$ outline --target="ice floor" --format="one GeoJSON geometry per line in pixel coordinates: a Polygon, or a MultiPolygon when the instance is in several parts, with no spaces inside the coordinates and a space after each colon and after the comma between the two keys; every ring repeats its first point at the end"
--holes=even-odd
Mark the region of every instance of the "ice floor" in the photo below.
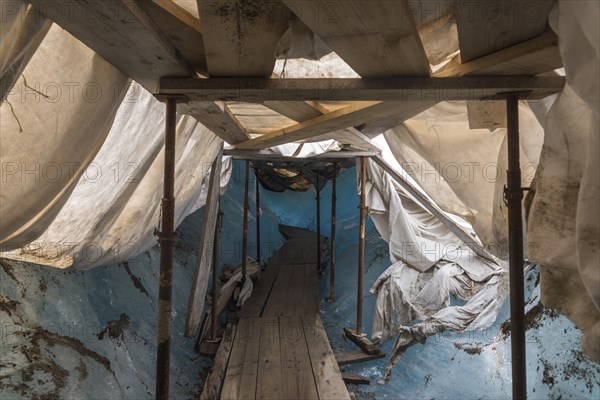
{"type": "MultiPolygon", "coordinates": [[[[3,260],[0,272],[0,399],[40,398],[84,399],[154,399],[157,276],[159,251],[155,248],[122,264],[100,267],[87,271],[67,271],[3,260]]],[[[344,369],[371,377],[371,386],[351,387],[359,399],[497,399],[510,397],[510,336],[499,334],[501,325],[509,317],[507,303],[494,326],[483,332],[447,333],[429,338],[426,344],[411,347],[394,369],[391,381],[386,386],[375,383],[383,375],[386,359],[355,365],[344,369]]],[[[579,351],[579,331],[564,317],[538,306],[537,270],[533,269],[527,276],[529,323],[527,350],[529,399],[600,399],[600,365],[593,363],[579,351]]],[[[172,355],[171,362],[171,396],[175,399],[197,398],[211,361],[194,353],[194,339],[182,337],[182,333],[202,218],[201,210],[186,219],[179,228],[174,271],[172,355]]],[[[358,217],[355,170],[348,170],[338,178],[338,205],[336,302],[330,304],[321,300],[322,318],[335,351],[354,350],[354,345],[343,338],[341,328],[355,324],[358,217]]],[[[261,251],[264,258],[283,243],[277,222],[315,229],[314,189],[303,193],[269,193],[262,190],[261,251]]],[[[243,186],[243,163],[236,162],[231,182],[222,200],[225,216],[221,261],[232,264],[240,263],[243,186]]],[[[364,326],[368,331],[375,298],[367,292],[370,286],[389,264],[387,244],[381,240],[371,223],[367,226],[364,326]]],[[[322,192],[322,233],[329,236],[330,190],[330,184],[322,192]]],[[[256,247],[254,217],[249,228],[249,255],[254,256],[256,247]]],[[[328,295],[327,269],[320,280],[321,299],[328,295]]],[[[384,350],[389,351],[392,343],[386,343],[384,350]]]]}

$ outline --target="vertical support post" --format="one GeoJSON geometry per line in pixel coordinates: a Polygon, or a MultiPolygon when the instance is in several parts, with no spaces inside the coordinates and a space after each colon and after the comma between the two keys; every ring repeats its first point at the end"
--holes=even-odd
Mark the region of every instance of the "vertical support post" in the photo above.
{"type": "Polygon", "coordinates": [[[249,162],[250,161],[246,160],[245,165],[245,189],[244,194],[243,227],[242,257],[242,288],[245,283],[246,279],[247,263],[247,249],[248,227],[249,198],[249,162]]]}
{"type": "Polygon", "coordinates": [[[255,167],[255,187],[256,217],[256,244],[257,248],[256,255],[256,260],[260,267],[261,259],[261,253],[260,230],[260,186],[258,177],[256,171],[255,167]]]}
{"type": "Polygon", "coordinates": [[[218,312],[217,308],[218,298],[218,269],[220,246],[220,236],[222,225],[223,212],[219,209],[217,216],[214,237],[213,248],[212,271],[212,296],[211,319],[211,340],[216,341],[217,339],[217,322],[218,312]]]}
{"type": "Polygon", "coordinates": [[[365,203],[366,169],[366,157],[360,157],[361,162],[360,169],[360,212],[359,216],[360,222],[359,228],[358,269],[357,298],[357,315],[356,332],[357,336],[362,334],[362,323],[363,301],[363,287],[364,265],[365,241],[365,233],[366,207],[365,203]]]}
{"type": "Polygon", "coordinates": [[[157,355],[156,378],[156,399],[165,400],[169,397],[170,344],[172,325],[171,311],[173,259],[175,237],[174,226],[174,216],[175,206],[174,191],[176,120],[176,98],[169,97],[166,101],[166,117],[165,150],[164,171],[161,226],[158,232],[160,248],[160,270],[157,327],[157,355]]]}
{"type": "Polygon", "coordinates": [[[320,213],[320,178],[318,170],[316,173],[316,220],[317,236],[316,234],[317,242],[317,269],[321,269],[321,242],[320,213]]]}
{"type": "Polygon", "coordinates": [[[514,400],[525,400],[527,395],[526,384],[525,337],[524,294],[524,270],[523,247],[522,216],[522,198],[520,158],[518,102],[518,94],[510,94],[507,98],[507,129],[508,159],[507,186],[505,190],[505,201],[508,207],[510,294],[511,332],[512,395],[514,400]]]}
{"type": "Polygon", "coordinates": [[[331,208],[331,240],[330,249],[330,286],[329,295],[327,299],[328,302],[333,302],[335,298],[335,244],[336,222],[336,191],[337,169],[337,163],[334,163],[333,168],[334,172],[332,180],[331,208]]]}

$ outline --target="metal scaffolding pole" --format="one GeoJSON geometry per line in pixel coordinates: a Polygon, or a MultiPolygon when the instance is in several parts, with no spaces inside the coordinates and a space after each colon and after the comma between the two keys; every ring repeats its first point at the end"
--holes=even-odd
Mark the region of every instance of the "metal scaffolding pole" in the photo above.
{"type": "Polygon", "coordinates": [[[242,288],[245,283],[247,267],[247,249],[248,227],[249,200],[249,161],[245,161],[245,184],[244,199],[243,222],[243,231],[242,254],[242,288]]]}
{"type": "Polygon", "coordinates": [[[172,327],[171,307],[172,295],[172,284],[173,258],[175,237],[174,226],[174,215],[175,207],[174,190],[176,123],[176,99],[171,97],[166,99],[166,122],[165,145],[164,178],[162,205],[162,216],[160,229],[157,233],[160,246],[160,270],[157,326],[157,355],[156,378],[156,399],[165,400],[169,398],[170,343],[172,327]]]}
{"type": "Polygon", "coordinates": [[[358,275],[357,292],[357,311],[356,334],[361,336],[362,332],[363,297],[364,260],[365,244],[365,230],[366,210],[367,208],[365,204],[366,170],[366,157],[360,157],[361,162],[360,169],[360,212],[359,216],[360,220],[359,233],[358,275]]]}
{"type": "Polygon", "coordinates": [[[256,244],[257,248],[256,253],[256,261],[260,266],[261,258],[261,252],[260,229],[260,185],[258,177],[256,173],[256,168],[255,171],[255,185],[256,217],[256,244]]]}
{"type": "Polygon", "coordinates": [[[321,267],[321,241],[320,214],[320,177],[318,171],[316,173],[316,220],[317,236],[316,234],[317,240],[317,268],[320,269],[321,267]]]}
{"type": "Polygon", "coordinates": [[[330,266],[330,286],[329,295],[327,298],[327,302],[333,302],[335,298],[335,248],[336,214],[336,191],[337,169],[337,163],[333,163],[333,168],[334,172],[332,180],[331,208],[331,223],[330,266]]]}
{"type": "Polygon", "coordinates": [[[510,292],[511,334],[512,390],[513,399],[518,400],[526,399],[527,394],[526,381],[525,335],[524,276],[523,242],[522,221],[522,198],[520,158],[518,103],[518,94],[511,94],[506,98],[507,112],[507,132],[508,154],[507,186],[505,190],[505,200],[508,207],[510,292]]]}

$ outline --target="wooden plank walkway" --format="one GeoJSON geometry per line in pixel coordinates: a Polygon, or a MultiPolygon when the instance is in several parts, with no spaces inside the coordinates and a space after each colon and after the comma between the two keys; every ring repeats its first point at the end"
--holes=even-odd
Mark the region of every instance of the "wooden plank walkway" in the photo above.
{"type": "Polygon", "coordinates": [[[227,365],[220,398],[224,400],[237,399],[279,399],[350,400],[349,395],[319,315],[318,304],[318,283],[314,234],[291,237],[281,249],[274,255],[239,314],[239,319],[227,365]],[[292,262],[282,263],[286,259],[292,262]]]}

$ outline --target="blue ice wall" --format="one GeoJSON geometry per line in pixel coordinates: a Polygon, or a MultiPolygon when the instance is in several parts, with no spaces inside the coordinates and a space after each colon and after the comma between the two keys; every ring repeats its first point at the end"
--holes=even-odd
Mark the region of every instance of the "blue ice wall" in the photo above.
{"type": "MultiPolygon", "coordinates": [[[[131,259],[125,264],[105,266],[85,271],[61,270],[3,259],[0,270],[0,399],[56,398],[70,399],[153,399],[154,394],[156,359],[156,304],[158,284],[159,251],[157,246],[148,252],[131,259]]],[[[212,361],[194,353],[195,338],[183,338],[187,303],[193,277],[203,215],[202,209],[187,218],[178,229],[174,265],[173,306],[173,331],[171,347],[171,399],[198,398],[204,379],[212,361]]],[[[242,213],[244,183],[242,163],[235,163],[233,176],[222,199],[222,208],[225,213],[221,261],[232,264],[241,262],[242,213]]],[[[267,209],[262,209],[262,253],[265,258],[284,242],[278,230],[276,216],[267,209]]],[[[249,255],[254,257],[256,238],[253,219],[249,231],[249,255]]],[[[254,216],[254,201],[250,205],[254,216]]]]}

